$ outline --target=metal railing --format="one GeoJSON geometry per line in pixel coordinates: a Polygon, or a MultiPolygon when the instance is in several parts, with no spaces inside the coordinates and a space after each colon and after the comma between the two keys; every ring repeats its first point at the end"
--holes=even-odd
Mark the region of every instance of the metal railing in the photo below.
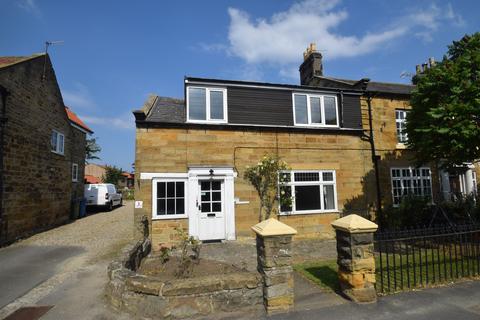
{"type": "Polygon", "coordinates": [[[390,293],[452,281],[456,279],[480,275],[480,224],[479,225],[445,226],[413,229],[405,230],[376,232],[375,237],[376,284],[377,293],[390,293]]]}

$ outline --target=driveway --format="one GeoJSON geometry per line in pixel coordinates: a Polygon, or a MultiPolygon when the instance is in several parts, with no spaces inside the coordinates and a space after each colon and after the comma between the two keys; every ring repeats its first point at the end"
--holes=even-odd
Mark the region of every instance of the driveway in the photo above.
{"type": "Polygon", "coordinates": [[[42,319],[92,319],[96,318],[109,319],[119,318],[112,313],[103,302],[103,289],[106,282],[106,269],[108,264],[123,246],[131,241],[133,233],[133,202],[126,202],[123,207],[117,208],[110,212],[99,212],[63,226],[38,234],[0,250],[0,320],[21,307],[40,305],[54,306],[42,319]]]}

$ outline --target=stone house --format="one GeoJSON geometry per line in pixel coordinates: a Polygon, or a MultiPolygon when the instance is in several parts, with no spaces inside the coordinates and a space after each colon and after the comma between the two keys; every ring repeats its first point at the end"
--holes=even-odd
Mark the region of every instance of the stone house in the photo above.
{"type": "Polygon", "coordinates": [[[243,178],[245,167],[256,164],[264,154],[276,154],[288,163],[292,170],[281,174],[288,175],[288,183],[280,184],[279,188],[294,195],[292,207],[280,209],[278,219],[298,230],[297,238],[334,238],[334,233],[330,223],[341,215],[352,213],[370,216],[377,206],[397,205],[402,195],[408,192],[434,198],[441,196],[439,172],[431,165],[414,168],[411,151],[405,148],[404,125],[412,85],[376,82],[367,79],[345,80],[323,76],[322,55],[311,47],[304,53],[304,61],[300,67],[300,85],[293,85],[185,77],[185,100],[155,96],[151,96],[142,108],[133,112],[136,120],[136,170],[135,197],[138,202],[134,214],[137,222],[145,216],[149,219],[153,246],[175,241],[175,228],[183,228],[201,240],[231,240],[253,237],[251,226],[258,222],[259,200],[255,190],[243,178]],[[377,201],[376,180],[381,201],[377,201]]]}
{"type": "MultiPolygon", "coordinates": [[[[94,164],[95,163],[90,163],[85,166],[85,183],[95,184],[96,183],[102,183],[102,178],[106,172],[106,165],[94,164]]],[[[134,185],[134,173],[124,172],[123,171],[122,176],[116,184],[119,189],[133,189],[134,185]]]]}
{"type": "Polygon", "coordinates": [[[25,57],[0,57],[0,105],[1,119],[0,144],[1,148],[0,173],[0,243],[7,243],[41,230],[65,223],[69,220],[76,205],[83,196],[83,181],[86,145],[86,136],[92,132],[70,108],[65,107],[52,64],[48,55],[41,54],[25,57]]]}

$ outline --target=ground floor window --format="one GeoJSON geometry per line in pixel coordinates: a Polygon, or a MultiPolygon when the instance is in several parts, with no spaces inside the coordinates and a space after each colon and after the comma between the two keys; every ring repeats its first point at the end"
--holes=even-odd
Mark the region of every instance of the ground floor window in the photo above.
{"type": "Polygon", "coordinates": [[[334,170],[323,170],[321,171],[285,171],[279,173],[279,191],[280,197],[292,197],[291,205],[280,205],[280,213],[287,214],[298,214],[324,212],[333,212],[337,211],[336,178],[334,170]]]}
{"type": "Polygon", "coordinates": [[[153,180],[152,195],[153,218],[162,219],[181,218],[186,216],[186,180],[170,180],[153,180]]]}
{"type": "Polygon", "coordinates": [[[408,167],[402,168],[391,168],[392,193],[394,205],[399,205],[403,196],[412,195],[424,197],[428,199],[432,199],[431,170],[427,167],[416,168],[408,167]]]}

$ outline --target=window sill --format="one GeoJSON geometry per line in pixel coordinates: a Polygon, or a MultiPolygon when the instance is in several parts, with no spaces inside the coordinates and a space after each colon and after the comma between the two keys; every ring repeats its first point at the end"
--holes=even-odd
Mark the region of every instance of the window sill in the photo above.
{"type": "Polygon", "coordinates": [[[294,124],[294,127],[305,128],[335,128],[340,129],[340,126],[338,125],[326,125],[308,124],[294,124]]]}
{"type": "Polygon", "coordinates": [[[52,150],[50,151],[53,153],[61,156],[66,156],[64,155],[66,154],[62,153],[52,150]]]}
{"type": "Polygon", "coordinates": [[[184,219],[188,219],[188,215],[186,214],[182,215],[172,215],[158,216],[154,216],[153,215],[152,220],[169,220],[184,219]]]}
{"type": "Polygon", "coordinates": [[[335,209],[335,210],[312,211],[296,212],[284,213],[280,213],[277,215],[282,216],[288,216],[303,215],[322,214],[338,214],[339,212],[339,211],[335,209]]]}
{"type": "Polygon", "coordinates": [[[408,149],[407,145],[404,143],[397,143],[396,145],[396,149],[401,150],[403,150],[408,149]]]}
{"type": "Polygon", "coordinates": [[[226,124],[229,122],[226,120],[187,120],[186,123],[206,124],[226,124]]]}

